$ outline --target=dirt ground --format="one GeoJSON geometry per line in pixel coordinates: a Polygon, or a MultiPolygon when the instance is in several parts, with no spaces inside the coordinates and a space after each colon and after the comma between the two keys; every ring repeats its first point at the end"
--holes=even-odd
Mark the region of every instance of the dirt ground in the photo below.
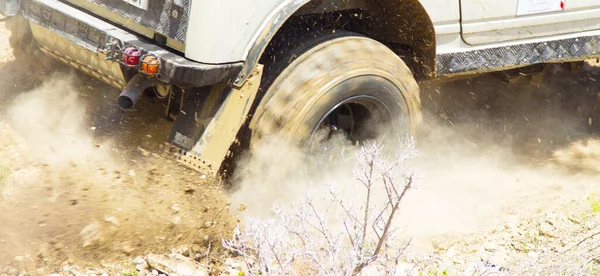
{"type": "MultiPolygon", "coordinates": [[[[65,265],[77,265],[83,269],[87,267],[100,267],[104,264],[119,264],[129,257],[156,252],[169,252],[172,248],[185,247],[205,257],[209,246],[216,250],[223,235],[229,235],[236,222],[228,212],[229,206],[227,197],[220,183],[204,179],[194,171],[185,168],[162,156],[162,147],[170,128],[169,123],[161,118],[162,107],[141,102],[132,112],[121,112],[116,103],[117,90],[84,75],[78,74],[35,51],[31,58],[15,59],[11,55],[6,29],[0,27],[1,63],[0,98],[0,275],[26,273],[44,275],[61,271],[65,265]]],[[[125,265],[130,270],[134,265],[125,265]]]]}
{"type": "MultiPolygon", "coordinates": [[[[204,263],[210,247],[214,263],[218,262],[220,238],[230,236],[240,214],[233,211],[242,203],[247,204],[246,214],[258,214],[272,198],[244,190],[244,185],[258,184],[249,188],[273,191],[283,183],[266,178],[244,179],[229,189],[215,180],[207,180],[160,154],[171,125],[161,118],[162,105],[141,102],[133,111],[123,112],[116,105],[117,90],[37,54],[26,60],[12,58],[6,29],[0,27],[0,275],[44,275],[63,272],[65,265],[100,270],[114,268],[111,272],[134,275],[133,257],[150,253],[168,253],[173,249],[185,247],[191,257],[204,263]],[[252,199],[263,204],[252,205],[252,199]]],[[[461,274],[479,264],[513,275],[547,269],[545,274],[593,274],[581,272],[595,271],[600,253],[596,247],[600,205],[598,191],[600,144],[596,141],[600,128],[598,108],[599,76],[593,69],[571,72],[556,66],[547,70],[542,83],[525,78],[519,82],[507,83],[498,77],[490,75],[449,83],[430,82],[421,84],[426,128],[419,141],[420,157],[411,164],[420,175],[422,182],[403,209],[407,238],[414,238],[414,251],[410,257],[432,275],[461,274]]]]}

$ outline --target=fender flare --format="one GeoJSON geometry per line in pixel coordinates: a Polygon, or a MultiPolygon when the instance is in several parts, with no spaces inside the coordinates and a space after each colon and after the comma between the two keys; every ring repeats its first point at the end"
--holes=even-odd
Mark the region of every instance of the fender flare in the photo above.
{"type": "Polygon", "coordinates": [[[232,86],[239,87],[243,86],[247,79],[258,63],[261,56],[272,39],[285,22],[303,6],[312,0],[286,0],[270,13],[265,22],[261,25],[260,30],[252,40],[246,52],[245,64],[241,71],[235,79],[232,86]]]}
{"type": "MultiPolygon", "coordinates": [[[[436,39],[434,26],[424,6],[417,0],[412,0],[406,1],[406,9],[399,6],[394,6],[390,9],[386,9],[386,6],[395,0],[380,0],[381,2],[364,3],[366,8],[389,19],[391,23],[402,24],[403,17],[388,15],[385,13],[398,12],[406,16],[414,12],[417,16],[417,20],[411,21],[411,25],[405,26],[409,33],[397,30],[381,33],[376,30],[370,34],[376,39],[392,38],[391,41],[399,42],[408,35],[412,40],[408,45],[413,46],[416,54],[419,59],[418,67],[422,69],[418,73],[426,79],[433,78],[436,74],[436,39]]],[[[287,22],[290,17],[307,4],[316,0],[285,0],[271,12],[261,26],[259,30],[247,47],[244,65],[242,69],[233,82],[233,86],[238,87],[243,86],[248,77],[258,63],[263,53],[273,38],[283,25],[287,22]]],[[[386,22],[378,22],[381,24],[386,25],[386,22]]]]}

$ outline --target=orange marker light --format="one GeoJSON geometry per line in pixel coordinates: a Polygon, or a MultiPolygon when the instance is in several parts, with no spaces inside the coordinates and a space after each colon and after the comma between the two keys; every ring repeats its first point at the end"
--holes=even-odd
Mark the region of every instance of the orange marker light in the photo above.
{"type": "Polygon", "coordinates": [[[143,57],[140,68],[140,72],[146,75],[151,76],[157,76],[159,71],[160,63],[157,57],[152,55],[147,55],[143,57]]]}

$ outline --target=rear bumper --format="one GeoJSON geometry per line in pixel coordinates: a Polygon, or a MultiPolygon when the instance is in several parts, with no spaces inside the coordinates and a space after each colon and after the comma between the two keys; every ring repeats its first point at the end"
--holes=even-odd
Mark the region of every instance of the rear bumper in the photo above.
{"type": "Polygon", "coordinates": [[[145,54],[151,54],[158,57],[161,65],[157,78],[162,82],[181,87],[197,87],[230,82],[235,78],[242,69],[243,63],[221,64],[205,64],[191,61],[177,53],[161,47],[119,27],[59,1],[55,0],[0,0],[0,9],[4,9],[3,13],[7,15],[16,14],[22,15],[32,23],[32,30],[34,37],[44,51],[80,69],[92,71],[92,75],[99,74],[112,80],[114,85],[120,86],[137,72],[136,68],[126,67],[120,63],[122,49],[133,46],[145,54]],[[118,76],[115,68],[120,68],[122,76],[118,76]]]}

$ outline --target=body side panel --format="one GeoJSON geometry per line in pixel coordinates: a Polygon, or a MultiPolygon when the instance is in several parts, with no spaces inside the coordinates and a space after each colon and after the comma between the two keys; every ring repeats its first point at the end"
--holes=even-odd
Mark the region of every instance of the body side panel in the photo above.
{"type": "Polygon", "coordinates": [[[501,1],[491,0],[461,0],[461,6],[462,28],[464,41],[469,44],[476,45],[546,36],[550,36],[589,31],[600,29],[600,1],[594,0],[571,0],[565,1],[555,0],[527,2],[527,0],[505,0],[501,1]]]}
{"type": "MultiPolygon", "coordinates": [[[[251,1],[229,0],[214,1],[208,0],[196,0],[192,2],[186,42],[186,57],[200,62],[211,63],[217,63],[243,61],[247,59],[249,55],[254,55],[250,51],[256,51],[257,42],[267,37],[269,33],[274,33],[288,17],[310,0],[265,0],[251,1]]],[[[460,25],[458,25],[460,15],[459,0],[421,0],[420,3],[424,6],[435,26],[440,26],[441,35],[460,33],[460,25]]]]}
{"type": "Polygon", "coordinates": [[[198,61],[208,63],[218,63],[242,61],[246,59],[249,47],[264,27],[265,23],[273,16],[284,16],[273,11],[280,10],[279,6],[287,2],[298,2],[300,6],[309,0],[298,1],[288,0],[259,0],[255,1],[237,0],[196,0],[191,3],[190,18],[186,41],[186,57],[198,61]]]}

